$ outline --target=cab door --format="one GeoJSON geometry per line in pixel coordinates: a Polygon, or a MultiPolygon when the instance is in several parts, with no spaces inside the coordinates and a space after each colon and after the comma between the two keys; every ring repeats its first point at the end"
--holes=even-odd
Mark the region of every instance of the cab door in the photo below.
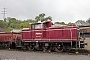
{"type": "Polygon", "coordinates": [[[43,36],[41,35],[43,35],[42,28],[42,23],[36,23],[32,25],[32,39],[36,41],[37,40],[41,40],[43,36]]]}

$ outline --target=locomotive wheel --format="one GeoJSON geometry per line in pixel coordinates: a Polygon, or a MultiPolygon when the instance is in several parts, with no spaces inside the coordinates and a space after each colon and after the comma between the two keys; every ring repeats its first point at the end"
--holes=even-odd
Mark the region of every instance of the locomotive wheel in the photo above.
{"type": "Polygon", "coordinates": [[[54,48],[56,52],[60,52],[60,50],[56,47],[54,47],[54,48]]]}
{"type": "Polygon", "coordinates": [[[62,47],[59,49],[62,53],[64,50],[64,48],[62,47]]]}
{"type": "Polygon", "coordinates": [[[31,50],[31,49],[28,45],[27,48],[30,52],[31,50]]]}
{"type": "Polygon", "coordinates": [[[62,52],[67,50],[66,49],[64,45],[61,45],[59,50],[62,52]]]}
{"type": "Polygon", "coordinates": [[[65,49],[60,49],[60,52],[63,52],[64,50],[65,49]]]}
{"type": "Polygon", "coordinates": [[[56,46],[58,47],[54,47],[54,50],[57,52],[63,52],[64,50],[63,46],[56,46]]]}
{"type": "Polygon", "coordinates": [[[21,49],[23,50],[26,50],[26,47],[24,46],[23,45],[21,49]]]}

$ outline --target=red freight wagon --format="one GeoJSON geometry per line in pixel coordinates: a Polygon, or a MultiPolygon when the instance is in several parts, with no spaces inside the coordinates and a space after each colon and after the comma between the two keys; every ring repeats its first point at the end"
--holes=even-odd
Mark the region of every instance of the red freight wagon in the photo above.
{"type": "Polygon", "coordinates": [[[10,33],[0,33],[0,42],[11,42],[12,38],[12,34],[10,33]]]}
{"type": "Polygon", "coordinates": [[[0,32],[0,47],[6,47],[11,48],[9,47],[13,46],[13,42],[15,45],[15,42],[17,38],[17,36],[18,38],[20,34],[8,32],[0,32]]]}
{"type": "Polygon", "coordinates": [[[7,46],[9,47],[12,42],[12,34],[10,33],[0,32],[0,46],[6,47],[4,46],[8,47],[7,46]]]}
{"type": "Polygon", "coordinates": [[[32,26],[28,29],[23,29],[22,32],[21,36],[22,34],[22,39],[21,40],[22,44],[20,44],[28,49],[35,49],[50,50],[61,51],[69,49],[69,50],[74,48],[75,49],[84,48],[85,44],[83,38],[80,38],[79,30],[77,26],[58,26],[52,25],[54,24],[50,21],[45,21],[47,22],[35,23],[30,25],[32,26]]]}

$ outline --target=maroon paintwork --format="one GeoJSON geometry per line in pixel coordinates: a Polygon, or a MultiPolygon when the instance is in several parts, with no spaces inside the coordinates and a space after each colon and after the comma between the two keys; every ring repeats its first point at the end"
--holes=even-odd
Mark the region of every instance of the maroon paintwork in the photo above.
{"type": "Polygon", "coordinates": [[[0,33],[0,42],[12,42],[12,34],[10,33],[0,33]]]}
{"type": "Polygon", "coordinates": [[[78,39],[79,32],[78,27],[74,26],[52,26],[52,22],[50,21],[46,21],[48,22],[39,23],[31,24],[31,29],[23,30],[22,31],[22,40],[28,42],[63,42],[61,41],[66,42],[67,42],[70,41],[68,42],[73,41],[77,41],[78,39]],[[35,30],[35,25],[38,25],[41,24],[41,28],[36,28],[35,30]],[[46,24],[46,28],[45,26],[46,24]]]}
{"type": "Polygon", "coordinates": [[[4,32],[0,33],[0,41],[1,43],[10,42],[11,43],[15,41],[13,40],[16,40],[19,35],[14,33],[8,32],[4,32]]]}

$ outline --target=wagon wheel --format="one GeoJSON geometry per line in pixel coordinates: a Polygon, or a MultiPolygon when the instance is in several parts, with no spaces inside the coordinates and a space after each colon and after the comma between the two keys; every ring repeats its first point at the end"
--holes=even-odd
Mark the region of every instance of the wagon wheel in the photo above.
{"type": "Polygon", "coordinates": [[[11,44],[10,42],[7,42],[7,46],[5,47],[10,48],[11,44]]]}

